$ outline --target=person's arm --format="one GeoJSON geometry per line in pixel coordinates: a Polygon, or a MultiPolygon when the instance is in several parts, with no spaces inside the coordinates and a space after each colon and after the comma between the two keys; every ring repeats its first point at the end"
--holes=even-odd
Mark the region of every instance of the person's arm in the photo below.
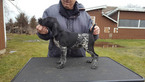
{"type": "MultiPolygon", "coordinates": [[[[94,28],[93,36],[94,35],[95,36],[95,40],[97,40],[99,38],[100,30],[99,26],[96,25],[94,28]]],[[[91,31],[93,26],[90,28],[90,32],[91,31]]]]}
{"type": "MultiPolygon", "coordinates": [[[[48,39],[52,38],[52,32],[47,29],[47,27],[39,25],[37,25],[36,28],[38,37],[44,40],[50,40],[48,39]]],[[[41,18],[45,18],[49,16],[48,13],[49,12],[45,10],[43,14],[43,17],[41,18]]]]}
{"type": "Polygon", "coordinates": [[[48,28],[40,25],[38,25],[36,26],[37,32],[38,37],[44,40],[48,40],[53,37],[50,36],[52,36],[51,32],[47,29],[48,28]]]}
{"type": "MultiPolygon", "coordinates": [[[[95,36],[95,40],[97,40],[99,38],[100,30],[99,26],[96,25],[94,28],[93,36],[94,35],[95,36]]],[[[88,24],[89,23],[88,27],[90,28],[89,31],[91,31],[93,26],[92,23],[92,21],[89,15],[87,13],[88,17],[88,22],[89,20],[88,24]]]]}

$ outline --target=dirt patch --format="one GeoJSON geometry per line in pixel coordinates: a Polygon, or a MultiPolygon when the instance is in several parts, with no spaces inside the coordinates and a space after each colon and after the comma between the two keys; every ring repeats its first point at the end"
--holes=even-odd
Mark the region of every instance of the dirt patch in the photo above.
{"type": "Polygon", "coordinates": [[[122,48],[124,47],[117,44],[115,44],[108,42],[97,42],[97,44],[96,42],[94,46],[98,47],[107,48],[109,47],[114,48],[122,48]]]}
{"type": "Polygon", "coordinates": [[[34,40],[27,40],[23,42],[40,42],[40,40],[36,39],[34,40]]]}

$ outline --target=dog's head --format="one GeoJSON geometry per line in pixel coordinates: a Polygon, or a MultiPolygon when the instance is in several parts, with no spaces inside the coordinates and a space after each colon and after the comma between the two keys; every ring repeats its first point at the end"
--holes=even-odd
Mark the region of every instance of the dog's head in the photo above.
{"type": "Polygon", "coordinates": [[[48,18],[42,18],[44,19],[40,18],[38,19],[38,23],[43,26],[45,26],[52,31],[54,35],[57,35],[58,33],[59,24],[56,18],[50,17],[46,17],[48,18]]]}
{"type": "Polygon", "coordinates": [[[50,17],[46,17],[48,18],[42,18],[44,19],[40,18],[38,19],[38,23],[43,26],[50,27],[52,27],[56,21],[56,18],[50,17]]]}

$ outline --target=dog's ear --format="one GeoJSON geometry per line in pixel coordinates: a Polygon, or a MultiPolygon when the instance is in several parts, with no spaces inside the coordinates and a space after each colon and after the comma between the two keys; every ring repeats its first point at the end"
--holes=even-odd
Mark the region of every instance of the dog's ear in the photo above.
{"type": "Polygon", "coordinates": [[[41,26],[42,24],[42,20],[44,19],[40,18],[39,17],[38,22],[41,26]]]}

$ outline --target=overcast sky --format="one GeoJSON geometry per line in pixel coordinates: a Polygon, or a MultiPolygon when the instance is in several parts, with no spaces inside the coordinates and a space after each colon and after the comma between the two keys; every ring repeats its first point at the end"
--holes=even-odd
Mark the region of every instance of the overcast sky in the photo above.
{"type": "MultiPolygon", "coordinates": [[[[30,18],[35,15],[36,18],[38,18],[42,16],[44,10],[50,6],[54,4],[56,4],[60,1],[58,0],[14,0],[16,1],[11,1],[11,2],[19,7],[21,11],[26,13],[26,15],[30,18]]],[[[83,4],[85,8],[93,7],[98,6],[104,5],[111,6],[120,6],[118,7],[122,6],[120,7],[127,6],[129,4],[136,5],[142,7],[144,6],[145,8],[145,0],[77,0],[78,2],[83,4]]],[[[16,14],[18,14],[19,13],[13,5],[8,1],[6,1],[7,5],[9,5],[9,9],[11,10],[13,14],[10,15],[12,16],[10,17],[15,18],[16,14]]]]}

